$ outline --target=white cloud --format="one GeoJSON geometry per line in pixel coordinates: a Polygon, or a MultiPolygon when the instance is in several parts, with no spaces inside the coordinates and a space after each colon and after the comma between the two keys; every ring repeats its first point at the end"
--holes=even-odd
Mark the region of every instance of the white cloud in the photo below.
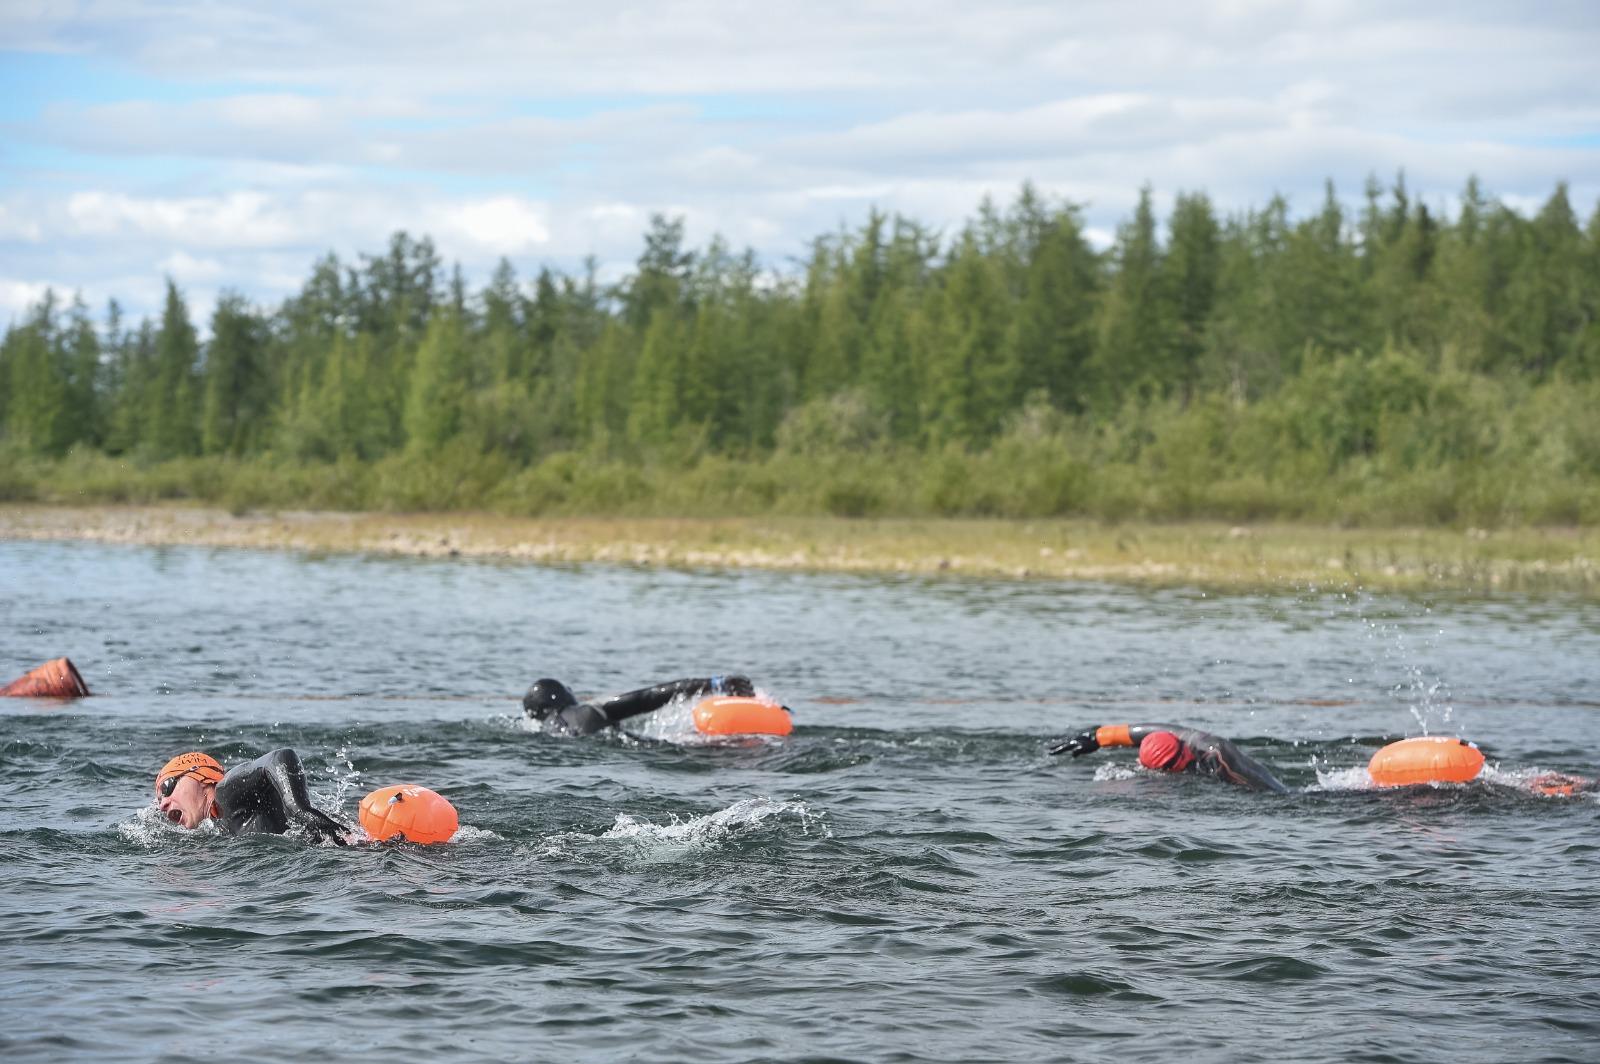
{"type": "Polygon", "coordinates": [[[260,192],[242,191],[217,196],[176,198],[136,196],[121,192],[87,191],[70,194],[66,201],[65,213],[72,226],[71,234],[101,238],[145,237],[207,247],[272,246],[300,238],[306,219],[260,192]]]}
{"type": "Polygon", "coordinates": [[[434,228],[443,238],[459,237],[492,253],[506,255],[531,252],[550,241],[545,209],[510,196],[496,197],[451,205],[440,211],[440,224],[434,228]]]}
{"type": "Polygon", "coordinates": [[[0,278],[0,311],[4,312],[8,321],[15,322],[21,320],[29,309],[38,304],[50,290],[62,291],[64,287],[44,282],[11,278],[0,278]]]}
{"type": "Polygon", "coordinates": [[[199,283],[212,284],[224,276],[226,272],[226,266],[216,258],[199,258],[180,250],[168,256],[159,264],[161,272],[171,277],[177,283],[184,286],[199,283]]]}
{"type": "Polygon", "coordinates": [[[569,270],[592,253],[610,277],[632,265],[651,213],[684,214],[694,244],[718,231],[780,263],[875,205],[952,232],[986,194],[1005,202],[1024,180],[1085,206],[1096,241],[1107,241],[1148,180],[1164,205],[1177,190],[1207,189],[1224,211],[1259,205],[1281,190],[1298,210],[1315,209],[1327,177],[1353,202],[1366,175],[1405,172],[1414,192],[1445,203],[1472,172],[1510,203],[1537,204],[1564,178],[1585,217],[1600,194],[1600,105],[1592,89],[1600,7],[1555,2],[1530,15],[1500,3],[1350,0],[1112,3],[826,0],[750,6],[703,0],[624,6],[470,0],[446,7],[355,0],[342,4],[97,0],[92,5],[0,4],[0,38],[15,50],[74,55],[82,73],[116,67],[115,87],[149,78],[150,91],[85,91],[8,121],[8,171],[0,176],[0,252],[16,286],[67,276],[93,294],[159,299],[162,270],[199,292],[230,285],[267,301],[293,290],[328,249],[353,262],[399,229],[433,236],[443,256],[482,276],[504,254],[526,274],[544,260],[569,270]]]}
{"type": "Polygon", "coordinates": [[[0,204],[0,241],[12,240],[36,243],[43,239],[44,230],[35,218],[28,217],[16,210],[0,204]]]}

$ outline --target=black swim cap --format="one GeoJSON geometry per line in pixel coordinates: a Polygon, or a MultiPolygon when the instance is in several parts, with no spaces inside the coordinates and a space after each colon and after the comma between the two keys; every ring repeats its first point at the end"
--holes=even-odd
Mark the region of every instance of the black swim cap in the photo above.
{"type": "Polygon", "coordinates": [[[536,681],[529,689],[522,700],[525,714],[530,717],[542,720],[560,710],[577,704],[576,698],[564,684],[554,679],[544,678],[536,681]]]}

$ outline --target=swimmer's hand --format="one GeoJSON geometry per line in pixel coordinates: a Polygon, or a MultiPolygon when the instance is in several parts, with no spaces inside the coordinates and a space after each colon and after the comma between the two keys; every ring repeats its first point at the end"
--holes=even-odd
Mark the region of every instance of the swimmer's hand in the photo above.
{"type": "Polygon", "coordinates": [[[1072,737],[1057,741],[1048,748],[1048,753],[1053,756],[1070,752],[1075,757],[1094,752],[1101,747],[1094,728],[1072,737]]]}

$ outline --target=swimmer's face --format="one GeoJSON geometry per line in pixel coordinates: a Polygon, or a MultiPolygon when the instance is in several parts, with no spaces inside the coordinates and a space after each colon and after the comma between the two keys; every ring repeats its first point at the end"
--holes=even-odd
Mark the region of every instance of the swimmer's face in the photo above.
{"type": "Polygon", "coordinates": [[[157,804],[161,814],[171,822],[187,829],[195,829],[208,816],[213,799],[214,785],[203,781],[191,774],[178,779],[170,795],[158,798],[157,804]]]}

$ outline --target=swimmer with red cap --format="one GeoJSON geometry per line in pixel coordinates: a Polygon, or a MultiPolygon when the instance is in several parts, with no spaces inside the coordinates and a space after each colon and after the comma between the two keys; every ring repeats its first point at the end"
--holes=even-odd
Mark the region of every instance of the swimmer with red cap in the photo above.
{"type": "Polygon", "coordinates": [[[524,716],[540,722],[545,733],[561,735],[589,735],[620,724],[627,719],[659,709],[675,699],[707,695],[754,696],[754,685],[749,678],[737,674],[670,681],[591,703],[580,703],[566,685],[556,679],[538,679],[523,697],[524,716]]]}
{"type": "Polygon", "coordinates": [[[292,749],[280,749],[225,772],[213,757],[200,752],[183,753],[169,761],[156,775],[155,786],[158,809],[172,823],[192,830],[209,818],[230,834],[285,833],[292,826],[302,827],[313,840],[344,845],[357,835],[352,827],[312,806],[300,761],[292,749]]]}
{"type": "Polygon", "coordinates": [[[1264,765],[1240,751],[1231,741],[1204,731],[1166,723],[1105,725],[1054,742],[1049,749],[1051,756],[1069,752],[1076,757],[1110,746],[1138,747],[1139,764],[1150,770],[1176,773],[1193,772],[1215,776],[1226,782],[1251,789],[1288,794],[1288,789],[1264,765]]]}

